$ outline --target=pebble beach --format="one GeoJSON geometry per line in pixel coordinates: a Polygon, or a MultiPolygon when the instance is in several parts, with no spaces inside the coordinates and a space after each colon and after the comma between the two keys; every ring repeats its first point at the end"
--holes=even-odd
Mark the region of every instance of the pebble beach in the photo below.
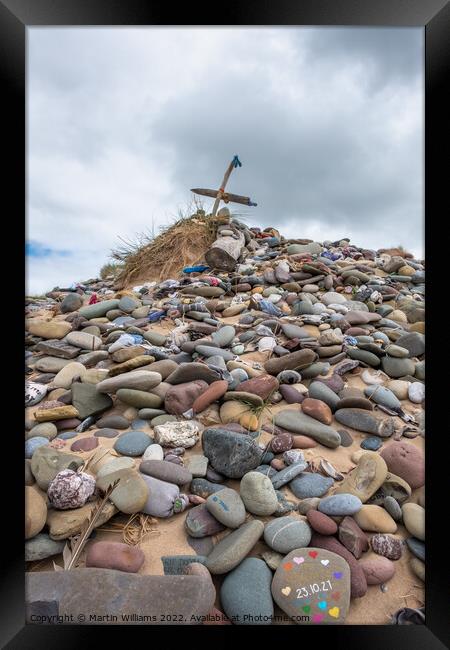
{"type": "Polygon", "coordinates": [[[79,623],[242,625],[381,625],[423,621],[425,565],[425,264],[401,249],[368,250],[347,239],[332,242],[285,238],[274,228],[261,229],[241,223],[224,208],[217,238],[242,238],[244,245],[231,270],[213,269],[203,261],[172,276],[118,289],[115,277],[93,279],[25,300],[25,548],[27,608],[36,615],[73,615],[79,623]],[[97,517],[72,567],[67,567],[91,516],[97,517]]]}

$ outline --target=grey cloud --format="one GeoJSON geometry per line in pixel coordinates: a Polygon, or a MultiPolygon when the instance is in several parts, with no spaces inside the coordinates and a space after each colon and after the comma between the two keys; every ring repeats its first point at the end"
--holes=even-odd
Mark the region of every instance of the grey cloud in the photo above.
{"type": "MultiPolygon", "coordinates": [[[[250,224],[286,228],[290,236],[328,238],[350,236],[358,245],[370,247],[401,244],[420,251],[423,239],[422,101],[423,97],[422,29],[313,28],[136,30],[124,29],[32,29],[30,39],[29,86],[29,223],[32,238],[43,245],[61,249],[66,236],[76,252],[70,273],[76,280],[94,274],[106,260],[113,235],[129,236],[148,227],[150,218],[158,225],[174,215],[193,187],[218,188],[226,165],[238,153],[244,165],[232,173],[228,189],[249,196],[259,204],[256,208],[229,205],[250,224]]],[[[41,273],[46,282],[52,271],[49,263],[41,273]]],[[[60,281],[61,266],[55,267],[54,285],[60,281]]],[[[37,277],[42,267],[34,266],[32,275],[37,277]]]]}

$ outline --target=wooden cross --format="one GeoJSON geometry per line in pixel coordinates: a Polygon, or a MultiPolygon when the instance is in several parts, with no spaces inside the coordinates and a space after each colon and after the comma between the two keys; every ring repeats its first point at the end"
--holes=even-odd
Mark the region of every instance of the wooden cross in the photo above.
{"type": "Polygon", "coordinates": [[[226,203],[231,202],[252,206],[256,206],[257,204],[252,202],[249,197],[242,196],[228,193],[225,192],[225,187],[234,168],[243,165],[236,154],[227,168],[220,187],[219,190],[212,190],[200,188],[191,189],[191,191],[197,194],[210,197],[215,199],[214,205],[212,211],[212,215],[213,217],[216,213],[221,200],[222,200],[226,203]]]}

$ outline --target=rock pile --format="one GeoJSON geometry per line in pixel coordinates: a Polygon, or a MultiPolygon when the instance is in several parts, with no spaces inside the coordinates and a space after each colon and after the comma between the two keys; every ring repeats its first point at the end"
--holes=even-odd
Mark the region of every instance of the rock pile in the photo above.
{"type": "Polygon", "coordinates": [[[240,255],[232,270],[211,269],[206,264],[185,269],[180,276],[116,292],[113,278],[50,291],[45,301],[26,300],[25,412],[26,558],[28,562],[50,558],[61,564],[64,541],[76,536],[111,484],[120,479],[103,510],[78,568],[68,571],[34,571],[27,576],[30,606],[52,592],[61,612],[78,613],[90,591],[100,613],[139,612],[143,623],[198,624],[276,624],[285,621],[303,624],[338,623],[351,619],[352,605],[383,586],[386,600],[380,619],[404,605],[389,599],[389,581],[424,578],[424,527],[425,262],[357,247],[348,241],[285,240],[275,229],[250,228],[230,217],[217,234],[242,240],[240,255]],[[161,559],[165,575],[147,575],[145,548],[102,538],[102,524],[139,513],[155,518],[161,530],[166,520],[179,517],[190,545],[200,544],[195,555],[171,555],[169,526],[161,559]],[[144,599],[154,620],[145,621],[144,599]],[[114,596],[126,592],[125,606],[114,596]]]}

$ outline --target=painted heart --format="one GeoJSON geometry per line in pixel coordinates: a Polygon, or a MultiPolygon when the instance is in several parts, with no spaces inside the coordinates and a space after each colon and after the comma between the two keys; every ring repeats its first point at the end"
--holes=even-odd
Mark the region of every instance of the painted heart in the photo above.
{"type": "Polygon", "coordinates": [[[308,555],[314,559],[317,557],[318,553],[319,552],[313,551],[309,552],[308,555]]]}
{"type": "Polygon", "coordinates": [[[288,571],[292,569],[293,568],[293,564],[290,562],[288,562],[283,565],[283,568],[288,571]]]}
{"type": "Polygon", "coordinates": [[[333,599],[335,600],[339,600],[341,594],[339,593],[341,592],[335,592],[332,596],[333,599]]]}
{"type": "Polygon", "coordinates": [[[337,580],[341,579],[343,574],[341,573],[343,572],[334,572],[333,575],[337,580]]]}
{"type": "Polygon", "coordinates": [[[324,614],[314,614],[312,618],[313,622],[321,622],[324,618],[324,614]]]}
{"type": "Polygon", "coordinates": [[[307,606],[303,606],[302,609],[307,615],[310,612],[311,608],[309,605],[307,606]]]}
{"type": "Polygon", "coordinates": [[[289,595],[291,592],[291,587],[287,586],[285,588],[281,589],[281,593],[286,596],[290,596],[289,595]]]}
{"type": "Polygon", "coordinates": [[[321,609],[325,609],[327,606],[327,602],[325,601],[321,601],[317,603],[318,608],[321,609]]]}
{"type": "Polygon", "coordinates": [[[326,560],[321,560],[321,564],[325,566],[327,566],[328,565],[330,561],[328,559],[326,560]]]}
{"type": "Polygon", "coordinates": [[[340,613],[340,611],[339,607],[334,607],[329,610],[328,609],[328,614],[333,617],[336,618],[338,618],[340,613]]]}
{"type": "Polygon", "coordinates": [[[302,557],[294,557],[292,561],[298,565],[302,564],[304,561],[304,557],[300,556],[302,557]]]}

